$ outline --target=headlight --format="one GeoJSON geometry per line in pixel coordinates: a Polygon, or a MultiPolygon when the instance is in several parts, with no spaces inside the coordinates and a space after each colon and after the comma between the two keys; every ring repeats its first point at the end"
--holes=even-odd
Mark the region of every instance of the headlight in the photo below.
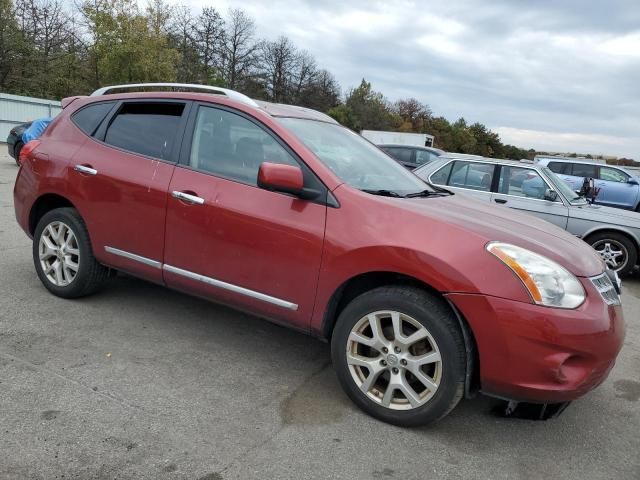
{"type": "Polygon", "coordinates": [[[581,305],[586,297],[585,291],[577,278],[557,263],[543,256],[523,248],[509,244],[497,242],[489,242],[486,247],[487,251],[496,256],[518,276],[536,304],[552,307],[572,309],[581,305]]]}

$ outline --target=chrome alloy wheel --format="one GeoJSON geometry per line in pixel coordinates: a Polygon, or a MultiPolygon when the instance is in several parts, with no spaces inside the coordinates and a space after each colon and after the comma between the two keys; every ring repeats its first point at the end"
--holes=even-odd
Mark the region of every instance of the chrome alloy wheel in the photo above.
{"type": "Polygon", "coordinates": [[[47,225],[41,234],[39,241],[39,258],[42,271],[47,279],[55,286],[62,287],[69,285],[76,277],[78,272],[80,260],[78,242],[76,236],[70,227],[65,223],[58,221],[54,221],[47,225]]]}
{"type": "Polygon", "coordinates": [[[442,376],[442,360],[437,344],[427,329],[415,319],[405,314],[395,311],[376,311],[360,319],[352,329],[347,342],[347,363],[354,382],[370,399],[387,408],[395,410],[410,410],[418,407],[429,401],[438,389],[442,376]]]}
{"type": "Polygon", "coordinates": [[[626,247],[616,240],[610,239],[602,239],[592,244],[592,246],[611,269],[618,271],[622,269],[626,266],[628,259],[628,253],[626,247]]]}

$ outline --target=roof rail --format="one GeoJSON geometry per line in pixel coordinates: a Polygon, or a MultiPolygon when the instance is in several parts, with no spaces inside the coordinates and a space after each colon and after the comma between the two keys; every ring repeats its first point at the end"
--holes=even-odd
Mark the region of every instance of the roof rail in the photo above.
{"type": "Polygon", "coordinates": [[[177,88],[185,90],[214,92],[223,94],[229,98],[254,107],[260,107],[257,103],[249,97],[236,91],[224,88],[212,86],[195,84],[175,83],[142,83],[138,84],[127,84],[103,87],[94,91],[90,96],[98,96],[107,94],[110,90],[117,90],[134,89],[152,87],[173,88],[177,88]]]}

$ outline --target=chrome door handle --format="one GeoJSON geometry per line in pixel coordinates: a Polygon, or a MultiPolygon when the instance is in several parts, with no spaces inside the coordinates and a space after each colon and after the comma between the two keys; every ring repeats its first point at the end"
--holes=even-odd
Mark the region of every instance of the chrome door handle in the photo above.
{"type": "Polygon", "coordinates": [[[195,195],[190,194],[179,191],[173,191],[172,194],[173,197],[188,203],[195,205],[204,205],[204,199],[195,195]]]}
{"type": "Polygon", "coordinates": [[[74,168],[75,171],[89,175],[95,176],[98,172],[97,170],[87,166],[83,165],[76,165],[74,168]]]}

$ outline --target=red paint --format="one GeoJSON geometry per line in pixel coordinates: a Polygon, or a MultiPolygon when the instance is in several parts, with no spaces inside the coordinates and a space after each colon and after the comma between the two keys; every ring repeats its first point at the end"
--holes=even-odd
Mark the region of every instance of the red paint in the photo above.
{"type": "MultiPolygon", "coordinates": [[[[55,194],[76,206],[88,227],[95,256],[103,263],[159,283],[237,307],[319,336],[332,297],[349,279],[371,272],[393,272],[411,277],[448,297],[468,322],[478,345],[482,388],[487,392],[523,400],[558,401],[576,398],[604,380],[622,344],[625,329],[620,307],[608,307],[586,278],[603,272],[602,262],[586,243],[543,221],[516,212],[466,201],[463,196],[405,199],[373,196],[347,186],[269,113],[218,95],[191,93],[154,93],[153,98],[174,98],[222,105],[241,111],[270,130],[305,162],[338,201],[338,208],[203,173],[172,163],[162,162],[112,148],[84,135],[70,120],[70,114],[82,106],[105,97],[76,99],[50,124],[37,147],[26,153],[14,190],[16,217],[24,230],[31,233],[29,219],[34,203],[44,195],[55,194]],[[587,301],[575,311],[534,306],[518,278],[483,247],[491,240],[516,244],[551,258],[580,278],[588,294],[587,301]],[[155,261],[268,295],[297,305],[297,309],[288,309],[106,252],[104,246],[118,248],[155,261]],[[195,205],[172,197],[173,190],[204,198],[204,205],[195,205]],[[76,164],[99,170],[94,177],[73,170],[76,164]]],[[[264,163],[260,170],[260,183],[297,190],[303,185],[300,168],[264,163]]],[[[109,95],[113,99],[150,98],[148,93],[109,95]]]]}
{"type": "Polygon", "coordinates": [[[302,190],[304,186],[302,170],[299,167],[288,165],[265,162],[260,165],[258,174],[257,183],[261,188],[294,193],[302,190]]]}

